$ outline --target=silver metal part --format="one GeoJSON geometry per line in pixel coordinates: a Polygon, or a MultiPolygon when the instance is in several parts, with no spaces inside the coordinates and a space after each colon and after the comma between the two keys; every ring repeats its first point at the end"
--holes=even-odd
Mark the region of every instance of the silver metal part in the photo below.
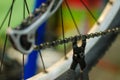
{"type": "MultiPolygon", "coordinates": [[[[7,31],[8,36],[9,36],[12,41],[12,42],[16,49],[23,53],[24,54],[29,54],[33,49],[33,48],[35,41],[35,33],[39,26],[44,22],[52,15],[55,13],[60,6],[62,4],[63,0],[51,0],[50,4],[48,5],[45,12],[35,21],[30,25],[26,27],[28,28],[22,29],[13,29],[9,28],[7,31]],[[22,46],[20,39],[21,41],[21,37],[24,38],[23,36],[25,36],[25,40],[27,40],[27,41],[30,45],[31,46],[27,49],[25,49],[23,45],[22,46]]],[[[43,5],[42,3],[41,7],[42,5],[45,6],[45,4],[43,5]]]]}

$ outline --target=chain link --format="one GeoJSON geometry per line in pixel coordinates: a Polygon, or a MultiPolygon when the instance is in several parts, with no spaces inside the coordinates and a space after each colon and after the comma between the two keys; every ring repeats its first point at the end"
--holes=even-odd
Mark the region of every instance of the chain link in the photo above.
{"type": "Polygon", "coordinates": [[[89,39],[92,38],[106,35],[112,33],[116,33],[120,32],[120,28],[118,27],[110,29],[109,29],[105,31],[102,31],[88,34],[84,35],[80,35],[72,36],[68,38],[66,38],[62,40],[58,40],[50,42],[43,43],[37,46],[35,46],[34,50],[35,48],[35,50],[48,48],[52,47],[66,43],[71,42],[76,38],[77,38],[77,42],[79,40],[81,40],[81,38],[89,39]]]}

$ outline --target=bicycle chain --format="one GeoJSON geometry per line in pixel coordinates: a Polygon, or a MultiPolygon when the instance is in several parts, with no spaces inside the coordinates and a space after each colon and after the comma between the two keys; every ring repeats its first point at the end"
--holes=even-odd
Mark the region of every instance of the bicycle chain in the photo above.
{"type": "Polygon", "coordinates": [[[19,27],[16,27],[16,29],[23,29],[29,26],[30,25],[40,17],[42,16],[42,15],[46,10],[47,9],[50,2],[50,1],[45,2],[47,3],[42,3],[40,7],[36,8],[33,12],[34,13],[30,13],[28,17],[22,21],[22,22],[19,27]]]}
{"type": "Polygon", "coordinates": [[[76,37],[77,39],[77,41],[83,39],[83,38],[88,39],[92,38],[106,35],[110,33],[116,33],[120,32],[120,28],[116,27],[116,28],[109,29],[105,31],[102,31],[88,34],[84,35],[81,34],[81,35],[72,36],[68,38],[66,38],[62,40],[57,40],[50,42],[46,42],[39,45],[35,46],[34,50],[35,48],[35,50],[48,48],[52,47],[63,44],[70,42],[72,42],[76,37]]]}

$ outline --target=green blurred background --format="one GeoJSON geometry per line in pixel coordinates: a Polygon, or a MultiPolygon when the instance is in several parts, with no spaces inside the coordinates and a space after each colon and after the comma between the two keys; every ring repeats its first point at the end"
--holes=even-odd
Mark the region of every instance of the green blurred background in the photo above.
{"type": "MultiPolygon", "coordinates": [[[[15,27],[16,27],[20,24],[23,19],[23,0],[15,0],[15,3],[13,9],[13,14],[12,15],[10,27],[14,28],[15,27]]],[[[12,1],[13,0],[1,0],[0,3],[0,26],[2,24],[3,20],[7,13],[11,5],[12,1]]],[[[6,33],[6,30],[8,26],[8,22],[9,16],[8,17],[0,31],[0,48],[1,48],[4,42],[5,37],[6,33]]],[[[33,4],[34,6],[34,0],[27,0],[29,7],[30,11],[32,11],[34,7],[33,4]]],[[[28,14],[26,10],[26,12],[26,17],[28,14]]]]}

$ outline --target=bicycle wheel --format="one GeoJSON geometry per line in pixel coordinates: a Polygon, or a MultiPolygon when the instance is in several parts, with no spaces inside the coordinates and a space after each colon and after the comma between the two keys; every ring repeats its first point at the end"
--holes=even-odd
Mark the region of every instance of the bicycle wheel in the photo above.
{"type": "MultiPolygon", "coordinates": [[[[106,10],[104,10],[102,15],[101,16],[97,21],[100,21],[96,23],[94,28],[92,32],[94,32],[95,27],[96,28],[100,29],[95,31],[104,30],[105,30],[109,27],[119,25],[119,23],[118,25],[119,21],[118,19],[116,23],[116,17],[120,17],[116,15],[120,14],[119,13],[119,7],[120,9],[119,2],[118,0],[117,0],[113,1],[108,2],[107,8],[104,9],[106,10]],[[115,22],[114,22],[115,24],[114,25],[110,23],[114,20],[115,22]],[[108,17],[110,16],[112,15],[112,17],[108,17]],[[100,26],[102,27],[97,27],[100,26]],[[112,13],[113,12],[115,13],[112,13]],[[114,19],[115,17],[115,20],[114,19]],[[104,27],[105,26],[107,27],[104,27]]],[[[47,80],[47,79],[52,80],[56,78],[60,75],[65,71],[70,68],[67,68],[69,67],[65,65],[69,65],[71,63],[72,51],[71,52],[67,54],[68,58],[69,59],[65,60],[63,59],[48,69],[47,68],[48,73],[43,73],[43,72],[39,74],[34,77],[33,77],[30,79],[40,80],[38,79],[43,80],[47,80]],[[51,76],[54,74],[52,73],[57,74],[56,76],[52,77],[51,76]],[[62,67],[62,70],[64,67],[64,70],[59,71],[62,67]],[[49,78],[51,77],[51,79],[49,78]]],[[[101,37],[94,39],[94,42],[97,42],[92,44],[91,42],[93,42],[93,40],[88,41],[88,43],[86,47],[86,61],[88,66],[86,67],[85,72],[84,74],[87,75],[86,74],[92,66],[91,64],[93,63],[92,60],[96,61],[99,59],[95,56],[90,57],[89,55],[93,54],[91,52],[91,54],[87,52],[98,50],[97,49],[93,49],[95,45],[98,45],[98,42],[100,44],[98,41],[100,40],[101,42],[101,37]]],[[[55,12],[57,8],[52,8],[53,9],[53,13],[51,10],[51,14],[49,16],[45,15],[44,16],[47,16],[47,18],[45,17],[45,20],[44,18],[43,16],[43,21],[44,19],[45,21],[48,17],[49,17],[54,13],[54,9],[55,9],[55,12]]],[[[11,37],[11,31],[7,33],[10,35],[11,37]]],[[[53,2],[51,0],[51,6],[52,4],[55,1],[53,0],[53,2]]],[[[96,55],[98,54],[99,57],[101,54],[99,56],[99,53],[95,53],[97,54],[96,55]]],[[[28,46],[26,50],[30,49],[28,48],[28,46]]],[[[71,74],[71,71],[72,70],[69,70],[68,72],[70,71],[71,74]]],[[[62,77],[63,79],[61,80],[64,80],[64,77],[62,77]]],[[[63,1],[61,0],[60,4],[63,1]]],[[[73,71],[72,71],[73,74],[75,72],[73,71]]],[[[44,21],[40,22],[40,25],[42,22],[44,21]]],[[[28,32],[30,31],[32,30],[28,30],[28,32]]],[[[99,50],[101,48],[100,46],[99,50]]],[[[86,76],[84,77],[88,78],[86,76]]],[[[23,33],[25,32],[24,30],[23,33]]],[[[58,5],[60,5],[59,3],[58,5]]],[[[56,6],[55,4],[54,6],[56,6]]],[[[38,26],[38,23],[37,24],[38,26]]],[[[29,43],[28,44],[29,46],[29,43]]],[[[102,48],[103,50],[103,47],[102,48]]],[[[65,76],[66,78],[66,75],[65,76]]]]}
{"type": "MultiPolygon", "coordinates": [[[[93,63],[96,64],[95,62],[98,61],[99,57],[102,57],[100,56],[104,54],[101,54],[101,53],[100,51],[100,54],[99,53],[98,54],[99,50],[100,48],[100,50],[104,52],[105,51],[106,51],[107,48],[103,48],[104,45],[104,47],[108,46],[109,43],[110,45],[109,41],[108,44],[103,45],[102,44],[102,48],[101,47],[101,46],[99,47],[94,46],[96,47],[91,49],[93,49],[94,50],[89,50],[92,51],[93,51],[92,53],[91,53],[88,51],[88,55],[86,55],[87,57],[86,56],[86,61],[88,61],[88,66],[84,74],[85,74],[85,77],[88,78],[86,75],[87,72],[88,74],[88,72],[93,65],[93,63]],[[93,53],[94,53],[95,56],[91,55],[93,53]],[[102,50],[101,50],[101,49],[104,49],[106,50],[102,50]],[[98,51],[98,52],[93,52],[96,51],[98,51]],[[98,48],[98,49],[96,49],[94,48],[98,48]]],[[[74,79],[70,77],[72,76],[76,76],[74,74],[75,72],[71,70],[66,71],[68,72],[64,72],[66,73],[64,74],[57,79],[60,80],[69,80],[72,79],[70,80],[74,79]]],[[[112,20],[116,22],[112,22],[115,24],[109,24],[109,28],[111,26],[119,25],[119,20],[115,18],[119,17],[118,16],[114,18],[117,20],[112,20]]],[[[33,78],[30,79],[38,79],[36,78],[42,79],[46,79],[47,80],[47,78],[40,78],[39,76],[43,75],[41,74],[43,73],[39,74],[33,78]]],[[[65,61],[65,64],[66,66],[61,65],[63,71],[64,71],[63,68],[67,67],[65,68],[69,69],[70,68],[66,65],[68,65],[65,61]]],[[[61,62],[57,64],[52,67],[49,69],[48,70],[48,71],[52,69],[55,69],[55,66],[57,65],[61,66],[58,64],[62,63],[62,59],[61,62]]],[[[102,42],[97,41],[97,45],[100,45],[101,43],[102,42]]],[[[108,39],[110,42],[113,40],[109,38],[108,39]]],[[[89,49],[91,46],[89,45],[92,45],[88,43],[89,47],[89,48],[86,49],[89,49]]],[[[103,40],[107,40],[107,39],[103,39],[103,40]]],[[[100,41],[102,41],[102,40],[101,38],[100,41]]],[[[55,71],[58,70],[57,68],[55,71]]],[[[51,72],[52,75],[52,71],[54,73],[52,70],[51,72]]],[[[53,77],[51,80],[54,79],[53,77]]],[[[51,73],[48,74],[49,76],[50,74],[51,73]]],[[[111,37],[113,38],[112,35],[111,37]]],[[[71,53],[72,55],[72,50],[71,53]]],[[[49,77],[50,80],[50,75],[49,77]]],[[[118,10],[117,12],[119,12],[118,10]]],[[[103,14],[105,14],[104,12],[103,14]]],[[[63,73],[62,71],[61,73],[63,73]]],[[[58,74],[57,72],[56,74],[58,74]]],[[[118,14],[119,16],[119,13],[118,14]]],[[[63,60],[64,62],[64,59],[63,60]]]]}

